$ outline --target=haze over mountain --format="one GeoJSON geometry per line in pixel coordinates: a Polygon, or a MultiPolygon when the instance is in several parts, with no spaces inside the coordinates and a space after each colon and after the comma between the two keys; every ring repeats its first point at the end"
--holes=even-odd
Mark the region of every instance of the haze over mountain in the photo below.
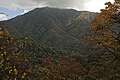
{"type": "Polygon", "coordinates": [[[49,47],[53,47],[64,50],[76,51],[80,51],[85,53],[87,51],[85,47],[89,44],[88,43],[85,39],[82,38],[84,37],[86,33],[88,28],[89,28],[90,24],[94,17],[94,16],[98,14],[96,13],[85,11],[78,11],[71,9],[63,9],[53,8],[46,7],[42,8],[37,8],[23,15],[15,17],[15,18],[5,21],[4,22],[5,26],[6,25],[10,32],[16,36],[21,37],[27,37],[27,38],[35,41],[41,44],[49,47]]]}

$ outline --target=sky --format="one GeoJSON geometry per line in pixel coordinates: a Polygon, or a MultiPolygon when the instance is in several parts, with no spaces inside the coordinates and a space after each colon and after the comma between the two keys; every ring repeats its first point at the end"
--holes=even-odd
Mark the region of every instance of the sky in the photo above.
{"type": "Polygon", "coordinates": [[[61,8],[65,8],[69,9],[70,8],[75,9],[80,11],[84,10],[84,11],[99,12],[100,10],[101,9],[105,7],[104,4],[104,3],[109,1],[112,2],[115,0],[0,0],[0,21],[3,20],[7,20],[19,15],[21,15],[28,12],[33,9],[39,7],[39,8],[42,7],[46,7],[46,6],[50,7],[61,8]]]}

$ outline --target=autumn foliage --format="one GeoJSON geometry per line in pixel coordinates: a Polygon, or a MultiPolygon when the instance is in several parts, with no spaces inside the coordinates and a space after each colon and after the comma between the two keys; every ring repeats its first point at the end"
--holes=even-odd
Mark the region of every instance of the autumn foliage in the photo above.
{"type": "MultiPolygon", "coordinates": [[[[43,49],[37,49],[32,45],[27,45],[29,40],[21,39],[16,39],[12,36],[10,34],[6,29],[2,28],[0,28],[0,80],[120,80],[120,0],[114,0],[116,1],[113,3],[108,2],[104,4],[106,5],[105,9],[101,9],[101,12],[97,15],[92,23],[90,28],[91,32],[90,36],[93,41],[97,43],[98,46],[102,47],[102,49],[106,49],[105,50],[104,54],[100,53],[101,54],[95,54],[95,55],[87,53],[87,55],[83,55],[78,52],[74,52],[63,54],[62,55],[62,51],[59,51],[53,48],[52,49],[52,50],[47,48],[43,49]],[[39,53],[39,50],[46,51],[44,52],[39,53]]],[[[1,24],[0,27],[2,27],[1,24]]]]}
{"type": "Polygon", "coordinates": [[[30,63],[28,64],[30,58],[29,57],[27,54],[22,54],[25,52],[22,50],[25,45],[26,44],[20,41],[16,40],[11,36],[9,34],[7,31],[7,30],[0,28],[0,79],[3,80],[26,80],[28,77],[29,69],[28,71],[30,63]]]}
{"type": "Polygon", "coordinates": [[[61,56],[57,58],[55,58],[49,57],[45,59],[44,60],[42,64],[36,69],[39,70],[39,73],[34,74],[36,77],[41,76],[40,80],[41,79],[42,80],[78,80],[83,76],[81,75],[85,75],[86,74],[86,70],[78,61],[77,62],[75,58],[70,58],[66,56],[61,56]]]}
{"type": "Polygon", "coordinates": [[[94,21],[92,22],[91,29],[92,33],[91,31],[91,38],[99,45],[103,47],[114,56],[114,57],[113,61],[117,60],[120,61],[120,0],[115,0],[115,2],[113,4],[109,2],[105,3],[106,6],[105,9],[101,9],[101,11],[99,15],[95,17],[94,21]]]}

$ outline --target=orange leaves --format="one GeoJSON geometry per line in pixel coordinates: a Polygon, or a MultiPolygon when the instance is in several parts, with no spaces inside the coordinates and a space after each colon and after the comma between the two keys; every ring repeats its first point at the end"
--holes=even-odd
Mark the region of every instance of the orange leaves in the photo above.
{"type": "Polygon", "coordinates": [[[101,32],[105,35],[108,35],[112,33],[112,31],[110,30],[104,30],[101,32]]]}
{"type": "MultiPolygon", "coordinates": [[[[102,23],[104,23],[104,27],[106,25],[114,24],[114,20],[111,18],[113,15],[118,14],[119,9],[120,10],[120,2],[119,1],[118,2],[115,2],[112,4],[113,3],[107,2],[107,3],[105,3],[106,6],[105,9],[101,9],[101,11],[100,14],[97,16],[97,18],[102,18],[103,21],[102,23]],[[119,3],[118,2],[119,2],[119,3]]],[[[100,23],[101,23],[101,22],[100,23]]]]}
{"type": "Polygon", "coordinates": [[[105,9],[101,9],[101,11],[98,16],[97,15],[91,25],[91,36],[92,40],[94,40],[97,44],[105,49],[106,49],[106,51],[110,52],[114,57],[118,56],[118,55],[120,52],[120,31],[119,33],[120,26],[119,28],[120,24],[119,20],[120,16],[119,18],[120,14],[120,0],[116,0],[114,1],[116,2],[112,3],[109,2],[104,4],[106,5],[105,9]]]}

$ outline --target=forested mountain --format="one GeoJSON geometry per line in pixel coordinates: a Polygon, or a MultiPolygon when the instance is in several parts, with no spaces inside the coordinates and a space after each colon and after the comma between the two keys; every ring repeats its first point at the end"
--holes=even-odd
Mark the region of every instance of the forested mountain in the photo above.
{"type": "Polygon", "coordinates": [[[119,34],[120,26],[120,12],[119,14],[120,0],[116,0],[113,4],[109,2],[105,3],[105,9],[101,9],[100,14],[86,11],[78,11],[71,9],[62,9],[45,7],[43,8],[37,8],[23,15],[18,16],[12,19],[0,22],[0,79],[3,80],[120,80],[120,32],[119,34]]]}
{"type": "Polygon", "coordinates": [[[78,11],[71,9],[62,9],[54,8],[44,7],[42,8],[37,8],[23,15],[18,16],[12,19],[5,21],[4,24],[6,25],[10,32],[11,32],[15,35],[21,37],[27,37],[27,38],[35,41],[41,44],[49,47],[53,47],[64,50],[74,51],[78,51],[78,50],[82,52],[86,52],[86,51],[85,47],[89,44],[83,38],[85,35],[89,26],[95,15],[97,15],[97,13],[90,12],[86,11],[78,11]]]}

